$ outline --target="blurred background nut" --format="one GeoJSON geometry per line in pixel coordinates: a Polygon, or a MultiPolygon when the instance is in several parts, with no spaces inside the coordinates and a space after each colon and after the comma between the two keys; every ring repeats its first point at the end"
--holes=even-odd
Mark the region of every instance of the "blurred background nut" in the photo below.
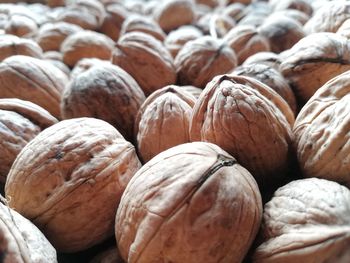
{"type": "Polygon", "coordinates": [[[35,21],[32,19],[26,16],[22,15],[13,15],[9,16],[7,21],[4,27],[5,33],[15,35],[20,37],[28,35],[34,35],[37,33],[38,27],[35,21]]]}
{"type": "Polygon", "coordinates": [[[173,58],[162,42],[147,34],[140,32],[130,32],[121,37],[115,47],[112,57],[112,63],[118,65],[130,74],[138,83],[147,97],[150,93],[167,85],[174,84],[176,80],[176,73],[173,62],[173,58]]]}
{"type": "Polygon", "coordinates": [[[350,42],[344,37],[334,33],[317,33],[306,36],[289,50],[286,57],[281,64],[280,67],[281,72],[290,84],[302,103],[305,103],[315,92],[318,89],[329,80],[338,75],[350,69],[350,42]]]}
{"type": "Polygon", "coordinates": [[[346,19],[348,20],[345,20],[339,28],[336,33],[341,35],[345,37],[349,40],[350,40],[350,19],[346,19]]]}
{"type": "Polygon", "coordinates": [[[29,262],[34,263],[40,263],[44,262],[51,263],[57,263],[56,250],[34,224],[12,209],[3,204],[4,200],[0,202],[0,222],[1,244],[1,262],[6,263],[16,262],[21,263],[29,262]]]}
{"type": "Polygon", "coordinates": [[[178,83],[181,85],[192,85],[203,89],[211,79],[217,75],[226,73],[234,69],[237,65],[237,58],[235,53],[226,43],[222,41],[209,36],[204,36],[192,41],[187,42],[179,52],[176,57],[174,62],[178,76],[178,83]]]}
{"type": "Polygon", "coordinates": [[[308,21],[310,17],[306,14],[305,13],[295,9],[284,9],[286,10],[282,10],[274,12],[275,15],[287,17],[294,20],[294,21],[298,22],[302,25],[303,25],[308,21]]]}
{"type": "Polygon", "coordinates": [[[67,65],[63,63],[63,54],[57,51],[48,51],[43,54],[43,58],[44,60],[49,62],[58,68],[67,75],[68,79],[70,76],[70,69],[67,65]]]}
{"type": "Polygon", "coordinates": [[[0,98],[16,98],[30,101],[42,107],[58,119],[60,116],[60,110],[59,106],[63,90],[68,81],[67,76],[59,69],[49,62],[28,56],[16,55],[5,59],[0,64],[0,98]]]}
{"type": "Polygon", "coordinates": [[[181,90],[178,86],[170,85],[154,92],[144,101],[137,114],[135,121],[135,132],[136,144],[139,155],[143,162],[147,162],[157,154],[174,146],[189,142],[189,124],[193,106],[195,102],[195,98],[190,94],[181,90]]]}
{"type": "Polygon", "coordinates": [[[350,106],[349,102],[350,96],[350,71],[345,72],[329,81],[318,90],[303,107],[296,120],[293,131],[295,135],[295,144],[300,167],[304,176],[309,177],[318,177],[330,180],[336,181],[350,187],[350,181],[349,172],[350,166],[348,145],[350,133],[350,106]]]}
{"type": "Polygon", "coordinates": [[[63,42],[60,50],[63,54],[63,60],[66,65],[73,67],[80,59],[85,58],[96,58],[108,60],[110,59],[114,45],[114,41],[108,37],[103,34],[88,30],[84,30],[73,34],[67,37],[63,42]]]}
{"type": "Polygon", "coordinates": [[[74,67],[71,71],[70,78],[73,79],[82,73],[86,71],[92,67],[96,65],[112,64],[111,63],[111,62],[107,60],[103,60],[96,58],[83,58],[76,63],[74,67]]]}
{"type": "Polygon", "coordinates": [[[343,263],[348,262],[349,258],[350,230],[350,210],[349,206],[350,198],[350,193],[349,189],[334,182],[315,178],[294,181],[282,187],[276,191],[271,201],[265,205],[264,210],[262,227],[263,243],[256,249],[253,262],[259,263],[263,263],[267,262],[272,263],[282,262],[289,263],[301,261],[306,263],[321,262],[336,262],[343,263]]]}
{"type": "Polygon", "coordinates": [[[8,176],[5,188],[6,197],[11,207],[29,219],[39,227],[58,251],[71,252],[83,250],[101,242],[113,234],[115,216],[121,195],[130,179],[141,166],[133,146],[123,138],[121,134],[112,126],[101,120],[90,118],[80,118],[69,120],[64,120],[46,129],[25,146],[18,156],[8,176]]]}
{"type": "Polygon", "coordinates": [[[191,263],[242,262],[259,228],[262,211],[260,192],[251,174],[244,168],[231,156],[216,145],[202,142],[179,145],[159,154],[142,167],[131,180],[123,195],[117,212],[115,229],[117,242],[121,255],[126,262],[186,262],[191,263]]]}
{"type": "Polygon", "coordinates": [[[273,11],[271,7],[267,2],[261,1],[255,1],[246,7],[243,11],[242,17],[238,20],[238,24],[241,25],[250,25],[255,27],[259,27],[264,21],[273,11]]]}
{"type": "Polygon", "coordinates": [[[306,0],[287,0],[281,1],[277,0],[273,0],[268,2],[272,5],[275,12],[277,11],[293,9],[291,10],[297,10],[302,12],[308,16],[311,16],[313,12],[313,9],[310,3],[310,1],[306,0]]]}
{"type": "Polygon", "coordinates": [[[76,76],[65,89],[62,97],[61,110],[63,119],[82,117],[92,117],[104,120],[111,124],[129,141],[133,141],[133,132],[136,115],[141,105],[145,99],[144,93],[136,82],[129,74],[119,67],[109,63],[99,63],[76,76]]]}
{"type": "Polygon", "coordinates": [[[263,64],[273,68],[277,70],[279,70],[279,69],[281,62],[280,55],[272,52],[259,52],[253,55],[252,55],[246,59],[242,65],[245,66],[246,66],[257,63],[259,64],[263,64]]]}
{"type": "Polygon", "coordinates": [[[216,38],[218,37],[222,37],[233,28],[236,24],[235,22],[230,16],[222,14],[214,13],[207,13],[198,20],[195,24],[195,26],[199,28],[203,33],[205,35],[210,35],[216,38]]]}
{"type": "Polygon", "coordinates": [[[189,85],[185,86],[178,86],[180,90],[182,90],[189,93],[195,97],[197,99],[198,99],[203,90],[199,88],[189,85]]]}

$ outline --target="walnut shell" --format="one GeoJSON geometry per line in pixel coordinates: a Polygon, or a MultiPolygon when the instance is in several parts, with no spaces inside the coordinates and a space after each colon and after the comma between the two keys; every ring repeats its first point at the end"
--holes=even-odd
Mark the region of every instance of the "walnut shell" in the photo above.
{"type": "Polygon", "coordinates": [[[70,75],[71,79],[73,79],[82,73],[94,66],[100,65],[111,64],[111,62],[106,60],[103,60],[95,58],[83,58],[77,62],[72,70],[70,75]]]}
{"type": "Polygon", "coordinates": [[[78,32],[82,30],[80,26],[64,22],[58,22],[54,23],[48,23],[41,26],[36,37],[36,41],[41,47],[44,51],[53,50],[60,50],[60,47],[63,41],[70,35],[78,32]]]}
{"type": "Polygon", "coordinates": [[[350,95],[350,70],[331,80],[321,87],[310,99],[301,110],[294,125],[295,143],[300,167],[304,176],[311,177],[318,177],[339,182],[350,187],[350,180],[349,173],[350,165],[348,160],[349,151],[347,144],[349,140],[350,130],[350,107],[349,103],[350,95]]]}
{"type": "Polygon", "coordinates": [[[106,7],[106,14],[104,18],[103,22],[100,28],[100,31],[115,41],[117,41],[120,35],[120,33],[123,23],[128,16],[130,15],[128,11],[127,11],[125,7],[119,4],[111,4],[106,7]]]}
{"type": "Polygon", "coordinates": [[[0,98],[16,98],[30,101],[42,107],[51,113],[54,117],[60,117],[60,110],[59,106],[61,95],[68,80],[66,75],[59,69],[46,61],[34,58],[28,56],[16,55],[3,60],[0,64],[0,98]]]}
{"type": "Polygon", "coordinates": [[[221,14],[213,13],[207,13],[196,22],[196,27],[200,28],[202,32],[206,35],[210,34],[212,36],[216,38],[216,37],[220,37],[220,38],[227,34],[236,24],[235,22],[230,16],[221,14]]]}
{"type": "Polygon", "coordinates": [[[294,20],[295,21],[299,22],[302,26],[303,25],[311,18],[308,15],[298,10],[294,9],[284,9],[286,10],[282,10],[274,12],[275,15],[287,17],[294,20]]]}
{"type": "Polygon", "coordinates": [[[173,64],[173,60],[169,52],[160,41],[149,35],[141,32],[132,32],[124,35],[120,38],[113,52],[112,59],[112,63],[118,65],[130,74],[138,83],[147,97],[150,93],[167,85],[174,84],[176,80],[176,72],[173,64]]]}
{"type": "Polygon", "coordinates": [[[138,262],[146,263],[151,262],[183,262],[190,263],[201,262],[214,263],[218,262],[229,263],[241,262],[255,237],[260,224],[262,209],[260,193],[255,181],[248,171],[238,164],[235,159],[216,145],[202,142],[196,142],[174,147],[158,155],[142,167],[131,180],[124,193],[116,217],[116,236],[119,249],[124,260],[131,263],[138,262]]]}
{"type": "Polygon", "coordinates": [[[73,34],[67,37],[63,42],[61,46],[61,51],[63,54],[63,62],[72,68],[80,59],[85,58],[97,58],[102,59],[109,60],[114,46],[114,41],[108,37],[103,34],[92,31],[85,30],[73,34]]]}
{"type": "Polygon", "coordinates": [[[287,103],[275,92],[270,88],[257,80],[245,76],[224,75],[216,77],[208,84],[195,104],[190,125],[190,135],[191,141],[205,141],[217,144],[232,155],[253,174],[262,190],[271,187],[284,180],[285,173],[289,168],[292,137],[291,125],[294,119],[293,115],[287,103]]]}
{"type": "MultiPolygon", "coordinates": [[[[308,16],[311,16],[313,12],[313,9],[310,3],[306,0],[286,0],[282,1],[278,0],[274,0],[275,4],[273,6],[274,11],[287,10],[297,10],[302,12],[308,16]]],[[[271,5],[271,0],[270,3],[271,5]]]]}
{"type": "Polygon", "coordinates": [[[1,243],[0,247],[1,255],[1,262],[6,263],[24,263],[28,262],[33,263],[57,263],[56,250],[34,224],[33,224],[14,210],[0,203],[0,223],[1,243]]]}
{"type": "Polygon", "coordinates": [[[345,37],[349,40],[350,40],[350,19],[346,19],[338,29],[336,33],[341,35],[345,37]]]}
{"type": "Polygon", "coordinates": [[[82,117],[92,117],[104,120],[113,125],[127,140],[132,141],[135,118],[138,111],[145,98],[144,93],[134,79],[129,74],[119,67],[109,63],[101,63],[91,67],[74,78],[72,80],[63,93],[61,107],[62,116],[64,119],[82,117]]]}
{"type": "Polygon", "coordinates": [[[259,246],[255,252],[253,263],[263,263],[267,262],[271,263],[280,262],[287,263],[302,262],[309,263],[320,262],[329,263],[333,262],[344,263],[349,262],[350,256],[349,252],[350,236],[350,210],[349,206],[350,198],[350,193],[349,189],[334,182],[315,178],[310,178],[291,182],[276,191],[272,200],[265,205],[262,226],[264,238],[264,243],[259,246]]]}
{"type": "Polygon", "coordinates": [[[135,121],[135,135],[138,152],[141,159],[146,162],[159,153],[172,147],[181,144],[189,142],[189,124],[193,106],[195,102],[195,98],[191,94],[183,92],[178,86],[170,85],[154,92],[144,101],[137,114],[135,121]]]}
{"type": "Polygon", "coordinates": [[[204,36],[195,40],[187,42],[179,52],[176,57],[174,63],[177,71],[179,84],[184,85],[192,85],[203,89],[210,80],[217,75],[227,73],[237,66],[237,59],[235,54],[225,42],[219,40],[209,36],[204,36]]]}
{"type": "Polygon", "coordinates": [[[203,90],[199,88],[192,86],[189,85],[185,86],[179,86],[179,89],[181,89],[191,94],[197,99],[198,99],[203,90]]]}
{"type": "Polygon", "coordinates": [[[121,134],[112,126],[101,120],[90,118],[80,118],[69,120],[64,120],[46,129],[25,146],[18,156],[8,176],[5,188],[6,197],[10,206],[36,224],[59,251],[72,252],[83,250],[108,238],[113,232],[115,214],[122,194],[128,182],[133,175],[141,166],[133,146],[123,138],[121,134]]]}
{"type": "Polygon", "coordinates": [[[244,4],[235,2],[224,7],[219,11],[222,11],[224,15],[228,15],[229,16],[236,21],[243,17],[244,10],[246,7],[244,4]]]}
{"type": "Polygon", "coordinates": [[[21,37],[27,35],[36,34],[38,27],[35,21],[29,17],[22,15],[15,15],[17,14],[9,16],[9,17],[6,24],[4,28],[6,33],[9,34],[15,35],[21,37]]]}
{"type": "Polygon", "coordinates": [[[273,68],[277,70],[279,70],[280,65],[282,61],[281,60],[280,56],[278,54],[271,52],[259,52],[253,55],[252,55],[246,59],[242,65],[245,66],[258,63],[259,64],[263,64],[273,68]]]}
{"type": "Polygon", "coordinates": [[[247,58],[254,54],[259,52],[270,51],[270,46],[269,41],[266,37],[262,35],[252,26],[238,25],[232,29],[225,35],[224,40],[235,52],[237,56],[238,60],[238,64],[242,64],[247,58]]]}
{"type": "Polygon", "coordinates": [[[288,53],[286,59],[281,63],[280,68],[281,72],[291,85],[293,89],[303,102],[306,102],[315,92],[319,88],[329,80],[345,71],[350,70],[350,43],[346,38],[334,33],[315,33],[304,38],[295,45],[293,47],[288,53]]]}

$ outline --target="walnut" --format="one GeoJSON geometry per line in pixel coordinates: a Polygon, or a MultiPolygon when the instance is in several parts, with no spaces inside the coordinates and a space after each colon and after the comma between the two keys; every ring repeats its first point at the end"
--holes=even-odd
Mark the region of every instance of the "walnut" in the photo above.
{"type": "Polygon", "coordinates": [[[100,253],[93,257],[93,259],[88,263],[124,263],[124,262],[119,254],[119,253],[116,247],[112,247],[100,253]]]}
{"type": "MultiPolygon", "coordinates": [[[[313,9],[310,3],[306,0],[286,0],[282,1],[278,0],[273,0],[274,4],[273,5],[274,11],[287,10],[297,10],[302,12],[308,16],[311,16],[313,12],[313,9]]],[[[270,3],[271,5],[271,0],[270,3]]]]}
{"type": "Polygon", "coordinates": [[[198,142],[179,145],[159,154],[141,168],[130,181],[124,193],[117,212],[115,229],[117,242],[121,255],[125,261],[132,263],[137,262],[185,262],[189,263],[200,262],[215,263],[220,261],[234,263],[242,261],[256,235],[260,222],[262,211],[261,197],[256,183],[250,173],[237,163],[235,159],[216,145],[202,142],[198,142]]]}
{"type": "Polygon", "coordinates": [[[62,97],[61,110],[63,118],[92,117],[104,120],[111,124],[127,139],[132,141],[135,118],[138,111],[145,98],[144,93],[134,79],[129,74],[119,67],[109,63],[98,63],[75,77],[66,88],[62,97]]]}
{"type": "Polygon", "coordinates": [[[0,217],[1,247],[0,245],[1,255],[1,262],[6,263],[10,263],[14,262],[19,263],[24,263],[28,262],[33,263],[40,263],[44,262],[51,263],[57,263],[56,250],[39,230],[39,229],[28,220],[12,209],[1,203],[0,204],[0,217]]]}
{"type": "Polygon", "coordinates": [[[254,54],[259,52],[270,51],[270,46],[269,41],[266,37],[262,35],[252,26],[238,25],[232,29],[225,35],[224,40],[235,52],[237,56],[238,60],[238,64],[242,64],[248,57],[254,54]]]}
{"type": "Polygon", "coordinates": [[[221,13],[222,11],[224,15],[228,15],[229,16],[236,21],[240,20],[243,16],[244,10],[246,7],[244,4],[236,2],[228,5],[222,8],[221,13]]]}
{"type": "Polygon", "coordinates": [[[304,176],[311,177],[317,177],[337,181],[350,187],[350,180],[348,174],[350,166],[348,159],[348,149],[347,144],[349,140],[350,108],[348,103],[350,96],[350,70],[329,81],[316,92],[304,106],[298,116],[294,126],[295,142],[300,167],[304,176]]]}
{"type": "Polygon", "coordinates": [[[268,3],[262,1],[258,1],[252,3],[246,7],[243,11],[241,16],[239,19],[238,24],[241,25],[248,25],[256,27],[260,26],[264,21],[273,11],[271,7],[268,3]]]}
{"type": "Polygon", "coordinates": [[[249,77],[232,75],[224,75],[216,77],[208,84],[195,104],[190,125],[190,141],[207,141],[218,145],[237,158],[239,162],[250,171],[257,181],[261,189],[268,189],[283,181],[291,160],[290,152],[292,141],[291,125],[293,125],[294,117],[290,107],[279,95],[270,88],[259,81],[249,77]]]}
{"type": "Polygon", "coordinates": [[[38,58],[42,58],[43,54],[43,52],[39,45],[35,42],[33,40],[22,38],[17,37],[17,36],[5,34],[5,35],[1,36],[0,41],[0,61],[3,60],[8,57],[15,55],[23,55],[30,56],[38,58]]]}
{"type": "Polygon", "coordinates": [[[13,15],[9,16],[6,24],[4,28],[6,33],[9,34],[15,35],[20,37],[33,34],[36,34],[38,27],[36,23],[32,18],[22,15],[13,15]]]}
{"type": "Polygon", "coordinates": [[[345,20],[339,28],[336,33],[341,35],[345,37],[349,40],[350,40],[350,18],[346,20],[345,20]]]}
{"type": "Polygon", "coordinates": [[[178,76],[178,82],[182,85],[192,85],[203,89],[211,79],[217,75],[226,73],[236,67],[237,63],[237,59],[235,54],[227,44],[221,40],[219,40],[209,36],[204,36],[195,40],[187,42],[179,52],[174,61],[178,76]]]}
{"type": "Polygon", "coordinates": [[[349,226],[350,210],[349,206],[350,198],[350,193],[349,189],[334,182],[315,178],[310,178],[291,182],[276,191],[272,200],[265,205],[263,218],[262,231],[264,238],[263,243],[256,249],[253,262],[260,263],[267,262],[271,263],[278,262],[290,263],[295,262],[303,262],[307,263],[322,262],[328,263],[335,262],[343,263],[348,262],[349,258],[350,230],[349,226]]]}
{"type": "Polygon", "coordinates": [[[160,41],[149,35],[141,32],[132,32],[124,35],[120,38],[113,52],[112,63],[118,65],[130,74],[138,83],[147,97],[150,93],[167,85],[174,84],[176,80],[176,73],[171,55],[165,47],[160,41]]]}
{"type": "Polygon", "coordinates": [[[219,0],[194,0],[198,7],[199,6],[203,6],[201,5],[207,6],[211,8],[217,7],[219,4],[219,0]]]}
{"type": "Polygon", "coordinates": [[[197,21],[195,25],[206,35],[210,34],[211,36],[216,37],[220,37],[220,38],[227,34],[236,24],[236,23],[230,16],[221,14],[213,13],[208,13],[202,17],[197,21]]]}
{"type": "Polygon", "coordinates": [[[284,76],[289,82],[298,96],[300,97],[301,101],[306,102],[315,92],[319,88],[330,79],[350,69],[350,43],[346,38],[334,33],[315,33],[304,38],[300,41],[287,53],[288,55],[283,61],[280,66],[280,70],[284,76]]]}
{"type": "Polygon", "coordinates": [[[18,156],[8,176],[5,188],[6,197],[9,202],[9,206],[29,219],[40,228],[57,250],[64,252],[73,252],[83,250],[106,239],[113,234],[115,214],[122,194],[128,182],[141,165],[138,159],[133,146],[123,138],[121,134],[112,126],[101,120],[90,118],[79,118],[70,120],[64,120],[46,129],[25,146],[18,156]]]}
{"type": "Polygon", "coordinates": [[[112,64],[110,63],[112,62],[105,60],[103,60],[95,58],[86,58],[82,59],[77,62],[72,70],[70,76],[72,80],[80,74],[86,71],[92,67],[96,65],[112,64]]]}
{"type": "Polygon", "coordinates": [[[302,26],[303,25],[311,18],[308,15],[302,12],[295,9],[285,9],[287,10],[282,10],[274,12],[275,15],[287,17],[294,20],[295,21],[299,22],[302,26]]]}
{"type": "Polygon", "coordinates": [[[179,90],[180,89],[191,94],[197,99],[198,99],[203,90],[199,88],[192,86],[189,85],[185,86],[179,86],[179,90]]]}
{"type": "Polygon", "coordinates": [[[85,30],[73,34],[67,37],[63,42],[60,49],[63,54],[63,62],[72,68],[80,59],[85,58],[96,58],[109,60],[114,46],[114,41],[108,37],[102,34],[93,31],[85,30]]]}
{"type": "Polygon", "coordinates": [[[54,23],[48,23],[41,26],[36,37],[36,41],[41,47],[44,51],[53,50],[60,50],[60,47],[63,41],[70,35],[78,32],[82,30],[80,26],[63,22],[58,22],[54,23]]]}
{"type": "Polygon", "coordinates": [[[69,67],[65,64],[63,62],[63,54],[57,51],[48,51],[43,54],[44,58],[44,60],[49,62],[58,68],[63,72],[64,72],[69,79],[70,76],[70,71],[69,67]]]}
{"type": "Polygon", "coordinates": [[[34,58],[28,56],[16,55],[3,60],[0,64],[0,98],[16,98],[30,101],[42,107],[51,113],[54,117],[60,117],[60,112],[59,105],[61,97],[61,94],[68,80],[65,74],[59,69],[46,61],[34,58]]]}
{"type": "Polygon", "coordinates": [[[280,65],[282,61],[281,60],[279,55],[275,53],[271,52],[259,52],[253,55],[252,55],[246,59],[242,65],[244,66],[253,64],[257,63],[259,64],[263,64],[273,68],[277,70],[279,70],[280,65]]]}
{"type": "Polygon", "coordinates": [[[120,35],[120,30],[121,32],[122,25],[126,18],[130,15],[128,11],[127,11],[125,7],[119,4],[111,4],[106,7],[106,14],[104,18],[103,22],[100,28],[100,31],[115,41],[117,41],[120,35]]]}
{"type": "Polygon", "coordinates": [[[182,91],[178,86],[170,85],[154,92],[145,100],[139,110],[135,120],[135,135],[138,152],[140,157],[145,163],[156,155],[161,152],[172,147],[180,144],[189,142],[189,124],[193,105],[194,107],[195,99],[191,94],[182,91]]]}

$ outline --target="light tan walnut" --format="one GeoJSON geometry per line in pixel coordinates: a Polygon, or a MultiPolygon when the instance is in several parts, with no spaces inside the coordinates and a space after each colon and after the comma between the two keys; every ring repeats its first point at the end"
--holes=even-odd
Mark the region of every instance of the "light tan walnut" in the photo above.
{"type": "Polygon", "coordinates": [[[117,41],[120,36],[120,32],[124,21],[130,15],[129,13],[123,5],[119,4],[115,3],[117,4],[110,4],[105,7],[106,11],[106,15],[105,16],[102,24],[100,28],[100,31],[115,41],[117,41]]]}
{"type": "Polygon", "coordinates": [[[281,1],[277,0],[273,0],[273,1],[268,2],[273,5],[273,7],[274,11],[287,10],[297,10],[302,12],[308,16],[311,16],[313,12],[313,9],[310,3],[310,1],[306,0],[287,0],[281,1]]]}
{"type": "Polygon", "coordinates": [[[287,17],[294,20],[295,21],[299,22],[302,26],[303,25],[311,18],[308,15],[301,11],[294,9],[284,9],[286,10],[275,11],[274,13],[275,15],[287,17]]]}
{"type": "Polygon", "coordinates": [[[262,211],[261,197],[256,182],[248,171],[237,163],[235,159],[216,145],[202,142],[179,145],[159,154],[142,167],[131,180],[124,193],[116,217],[116,238],[121,255],[126,262],[133,263],[138,262],[147,263],[155,262],[218,263],[237,263],[242,262],[259,228],[262,211]]]}
{"type": "Polygon", "coordinates": [[[203,33],[205,35],[210,35],[216,38],[217,37],[221,38],[229,32],[236,24],[235,20],[233,20],[230,16],[218,13],[213,12],[213,13],[209,12],[211,13],[207,13],[200,18],[195,24],[195,26],[199,28],[203,33]]]}
{"type": "Polygon", "coordinates": [[[64,120],[46,129],[25,146],[18,156],[8,176],[5,188],[6,197],[11,207],[29,219],[42,230],[45,235],[59,251],[70,252],[83,250],[101,242],[113,234],[115,214],[122,194],[130,179],[141,166],[133,146],[123,138],[121,134],[112,126],[101,120],[90,118],[79,118],[70,120],[64,120]]]}

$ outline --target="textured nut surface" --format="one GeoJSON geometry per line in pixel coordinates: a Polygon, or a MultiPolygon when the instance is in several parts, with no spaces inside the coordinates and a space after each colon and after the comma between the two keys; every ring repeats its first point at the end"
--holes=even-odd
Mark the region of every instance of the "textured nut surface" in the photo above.
{"type": "Polygon", "coordinates": [[[284,173],[286,172],[289,164],[289,153],[292,140],[291,124],[287,120],[293,122],[294,117],[287,103],[275,92],[270,88],[258,81],[249,77],[230,75],[223,75],[215,78],[208,84],[195,104],[190,125],[190,135],[191,141],[205,141],[217,144],[236,158],[245,167],[252,173],[261,187],[271,186],[283,180],[284,173]]]}
{"type": "Polygon", "coordinates": [[[6,197],[10,206],[36,224],[58,250],[68,252],[83,250],[106,239],[113,234],[114,219],[120,198],[129,180],[140,167],[140,163],[137,157],[133,146],[123,138],[115,128],[104,121],[91,118],[79,118],[60,122],[43,131],[28,144],[24,148],[18,156],[8,176],[5,188],[6,197]]]}
{"type": "Polygon", "coordinates": [[[341,35],[345,37],[349,40],[350,40],[350,18],[346,20],[342,23],[342,24],[338,29],[336,33],[341,35]]]}
{"type": "Polygon", "coordinates": [[[0,98],[16,98],[30,101],[42,107],[51,113],[54,117],[60,117],[60,112],[59,105],[62,93],[65,86],[68,81],[67,76],[59,69],[46,61],[34,58],[28,56],[16,55],[3,60],[0,64],[0,98]]]}
{"type": "Polygon", "coordinates": [[[180,86],[178,87],[186,92],[189,92],[191,94],[197,99],[198,99],[203,90],[199,88],[192,86],[189,85],[185,86],[180,86]]]}
{"type": "Polygon", "coordinates": [[[118,65],[130,74],[138,83],[147,97],[150,93],[167,85],[174,84],[176,80],[176,74],[171,55],[165,47],[160,41],[149,35],[141,32],[130,32],[120,38],[113,52],[112,63],[118,65]]]}
{"type": "Polygon", "coordinates": [[[170,85],[158,90],[153,93],[144,101],[137,114],[135,121],[135,134],[138,152],[142,160],[146,162],[159,153],[172,147],[181,144],[189,142],[189,124],[193,106],[195,102],[195,98],[190,94],[184,92],[177,86],[170,85]]]}
{"type": "Polygon", "coordinates": [[[305,103],[315,92],[318,89],[329,80],[338,75],[350,69],[350,43],[346,38],[334,33],[315,33],[304,38],[295,45],[288,51],[287,56],[281,64],[280,67],[281,72],[291,85],[296,93],[305,103]]]}
{"type": "Polygon", "coordinates": [[[6,24],[4,28],[6,33],[9,34],[15,35],[20,37],[23,36],[32,34],[36,34],[38,27],[34,20],[27,16],[18,14],[19,15],[15,14],[10,16],[9,17],[6,24]]]}
{"type": "Polygon", "coordinates": [[[130,15],[129,13],[124,6],[117,3],[115,4],[110,4],[105,7],[106,11],[106,15],[105,16],[102,24],[100,28],[100,31],[115,41],[119,38],[122,25],[126,18],[130,15]]]}
{"type": "Polygon", "coordinates": [[[45,237],[34,224],[33,224],[14,210],[0,203],[0,226],[1,240],[0,244],[1,258],[1,262],[6,263],[14,263],[12,262],[21,263],[57,263],[56,251],[45,237]]]}
{"type": "Polygon", "coordinates": [[[279,262],[290,263],[298,261],[308,263],[320,262],[329,263],[333,262],[344,263],[349,262],[350,228],[350,193],[349,189],[334,182],[315,178],[310,178],[291,182],[276,191],[272,200],[265,205],[262,226],[264,238],[264,243],[256,250],[254,262],[279,262]]]}
{"type": "Polygon", "coordinates": [[[242,65],[246,66],[247,65],[258,63],[260,64],[264,64],[268,66],[272,67],[277,70],[279,70],[279,67],[282,61],[281,60],[279,55],[275,53],[271,52],[259,52],[247,58],[242,65]]]}
{"type": "Polygon", "coordinates": [[[350,107],[349,103],[350,95],[350,72],[348,71],[329,81],[316,92],[305,105],[300,112],[296,120],[293,130],[295,137],[295,141],[299,163],[304,176],[311,177],[319,177],[330,180],[337,181],[350,187],[350,179],[349,172],[350,166],[348,141],[350,134],[350,107]]]}
{"type": "Polygon", "coordinates": [[[83,58],[77,62],[71,72],[70,77],[72,79],[73,79],[82,73],[90,69],[91,67],[99,65],[111,64],[111,62],[106,60],[102,60],[97,58],[83,58]]]}
{"type": "Polygon", "coordinates": [[[66,88],[62,97],[61,109],[63,118],[92,117],[104,120],[111,124],[128,140],[132,140],[135,117],[141,105],[145,99],[144,93],[136,82],[129,74],[119,67],[109,63],[101,63],[88,69],[84,72],[76,76],[66,88]]]}
{"type": "Polygon", "coordinates": [[[139,170],[131,180],[124,193],[116,217],[116,238],[122,257],[128,262],[185,262],[189,263],[202,262],[241,262],[249,248],[259,228],[262,210],[260,193],[255,181],[248,171],[238,164],[235,159],[216,145],[202,142],[197,142],[174,147],[156,156],[139,170]]]}
{"type": "Polygon", "coordinates": [[[178,82],[182,85],[192,85],[203,89],[210,80],[217,75],[226,73],[233,69],[237,64],[237,59],[235,54],[226,43],[209,36],[204,36],[195,40],[187,42],[179,52],[176,57],[174,62],[178,76],[178,82]]]}
{"type": "MultiPolygon", "coordinates": [[[[311,16],[313,12],[313,9],[310,3],[306,0],[288,0],[280,1],[276,0],[273,2],[277,3],[273,5],[273,7],[275,11],[292,9],[293,10],[298,10],[306,14],[306,15],[311,16]]],[[[270,5],[271,3],[273,1],[270,1],[270,5]]]]}

